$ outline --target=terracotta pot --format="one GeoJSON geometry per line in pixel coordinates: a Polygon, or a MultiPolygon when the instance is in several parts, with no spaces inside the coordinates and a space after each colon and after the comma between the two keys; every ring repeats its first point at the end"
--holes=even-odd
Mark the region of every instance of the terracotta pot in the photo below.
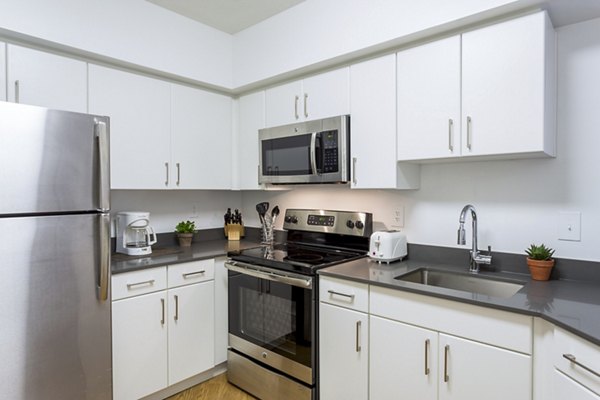
{"type": "Polygon", "coordinates": [[[550,260],[535,260],[527,257],[527,262],[530,272],[531,276],[533,280],[544,281],[548,280],[550,276],[553,267],[556,261],[552,259],[550,260]]]}
{"type": "Polygon", "coordinates": [[[182,247],[190,247],[192,243],[194,233],[178,233],[177,236],[179,241],[179,245],[182,247]]]}

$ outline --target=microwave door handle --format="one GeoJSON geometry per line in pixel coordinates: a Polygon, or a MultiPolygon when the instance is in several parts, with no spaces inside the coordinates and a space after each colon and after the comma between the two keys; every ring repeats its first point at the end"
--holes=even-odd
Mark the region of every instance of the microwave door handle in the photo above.
{"type": "Polygon", "coordinates": [[[316,148],[317,132],[313,132],[311,135],[310,152],[310,162],[313,173],[313,175],[318,175],[317,165],[316,154],[316,148]]]}

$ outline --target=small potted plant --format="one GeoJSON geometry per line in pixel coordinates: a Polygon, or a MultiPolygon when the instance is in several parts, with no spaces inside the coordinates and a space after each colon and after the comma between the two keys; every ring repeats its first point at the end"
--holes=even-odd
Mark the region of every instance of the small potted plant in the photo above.
{"type": "Polygon", "coordinates": [[[539,245],[531,244],[529,248],[525,250],[527,256],[527,262],[532,279],[544,281],[549,279],[550,273],[556,261],[551,257],[554,253],[554,250],[545,246],[544,244],[539,245]]]}
{"type": "Polygon", "coordinates": [[[177,224],[175,228],[176,233],[179,241],[179,245],[182,247],[190,247],[192,242],[195,231],[195,222],[187,220],[188,221],[182,221],[177,224]]]}

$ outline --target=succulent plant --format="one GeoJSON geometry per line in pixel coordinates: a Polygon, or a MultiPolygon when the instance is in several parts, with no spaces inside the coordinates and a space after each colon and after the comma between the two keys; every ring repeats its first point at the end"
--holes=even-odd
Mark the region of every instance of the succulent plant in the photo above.
{"type": "Polygon", "coordinates": [[[539,245],[531,244],[529,248],[525,250],[528,257],[534,260],[550,260],[555,250],[547,247],[543,244],[539,245]]]}
{"type": "Polygon", "coordinates": [[[195,231],[195,222],[187,220],[188,221],[182,221],[177,224],[174,230],[178,233],[194,233],[195,231]]]}

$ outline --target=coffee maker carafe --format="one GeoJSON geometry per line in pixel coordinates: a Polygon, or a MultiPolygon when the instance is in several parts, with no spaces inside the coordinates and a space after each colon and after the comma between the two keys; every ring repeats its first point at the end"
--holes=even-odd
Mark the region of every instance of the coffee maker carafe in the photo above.
{"type": "Polygon", "coordinates": [[[156,235],[153,229],[149,224],[149,212],[119,212],[116,216],[116,226],[117,230],[116,249],[117,252],[129,255],[146,255],[152,253],[151,245],[157,243],[156,235]]]}

